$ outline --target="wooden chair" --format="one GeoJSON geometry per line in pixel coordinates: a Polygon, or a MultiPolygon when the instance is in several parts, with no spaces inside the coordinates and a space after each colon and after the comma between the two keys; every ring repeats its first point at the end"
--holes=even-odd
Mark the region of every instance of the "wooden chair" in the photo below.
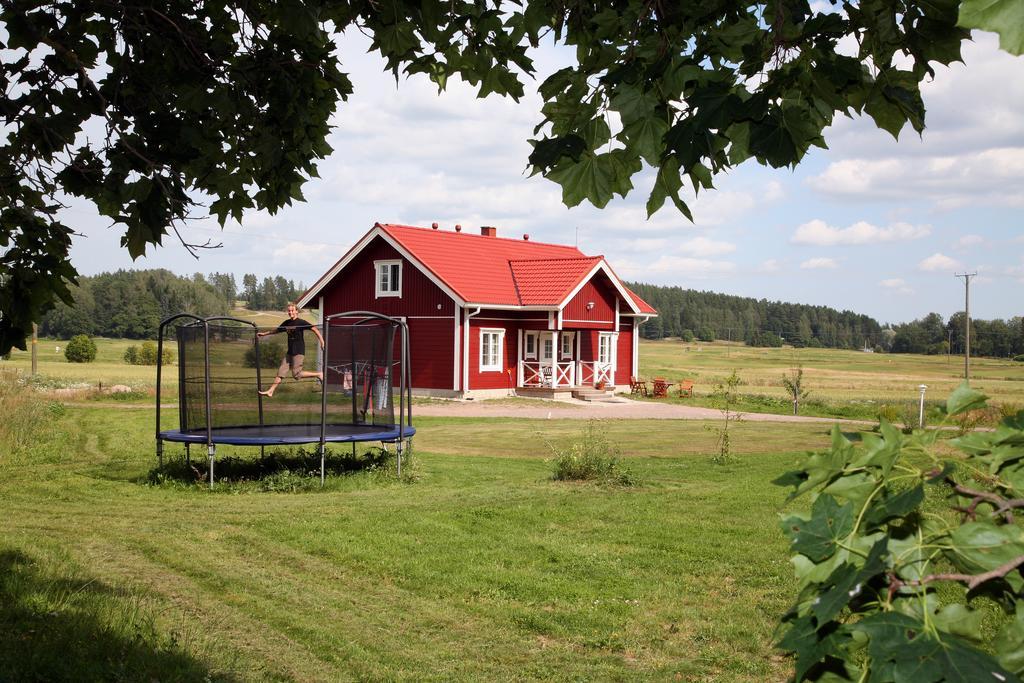
{"type": "Polygon", "coordinates": [[[693,380],[681,380],[678,384],[678,397],[693,397],[693,387],[694,383],[693,380]]]}
{"type": "Polygon", "coordinates": [[[648,397],[648,392],[646,381],[631,375],[630,380],[631,395],[634,395],[648,397]]]}
{"type": "Polygon", "coordinates": [[[656,378],[653,379],[653,384],[652,397],[657,398],[668,398],[668,389],[673,384],[669,382],[664,378],[656,378]]]}

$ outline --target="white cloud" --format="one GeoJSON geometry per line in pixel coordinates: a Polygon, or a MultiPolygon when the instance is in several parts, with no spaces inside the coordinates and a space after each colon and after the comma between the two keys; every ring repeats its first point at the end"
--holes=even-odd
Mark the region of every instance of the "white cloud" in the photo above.
{"type": "Polygon", "coordinates": [[[956,246],[960,248],[968,248],[985,243],[985,238],[976,234],[969,234],[961,237],[956,241],[956,246]]]}
{"type": "Polygon", "coordinates": [[[800,268],[805,269],[833,269],[838,268],[838,264],[835,259],[823,257],[816,257],[804,261],[800,264],[800,268]]]}
{"type": "Polygon", "coordinates": [[[831,227],[822,220],[816,219],[798,226],[790,241],[796,244],[803,244],[819,246],[854,245],[873,244],[883,242],[903,241],[917,239],[927,236],[932,230],[927,226],[916,226],[900,222],[884,228],[877,227],[862,220],[846,228],[831,227]]]}
{"type": "Polygon", "coordinates": [[[712,240],[704,237],[696,237],[686,241],[679,245],[679,252],[690,256],[702,258],[718,256],[736,251],[736,245],[728,242],[712,240]]]}
{"type": "Polygon", "coordinates": [[[633,261],[623,261],[620,265],[616,265],[616,271],[628,278],[648,278],[652,275],[670,274],[678,276],[679,281],[684,281],[694,279],[707,279],[727,275],[735,272],[736,266],[733,262],[674,256],[663,256],[649,263],[640,263],[633,261]]]}
{"type": "Polygon", "coordinates": [[[777,259],[769,259],[762,262],[757,269],[759,272],[770,273],[781,271],[781,265],[777,259]]]}
{"type": "Polygon", "coordinates": [[[938,271],[951,271],[961,267],[961,264],[957,261],[940,253],[936,253],[924,259],[918,264],[918,268],[923,271],[927,271],[931,272],[938,271]]]}
{"type": "Polygon", "coordinates": [[[880,286],[886,289],[902,294],[913,294],[914,290],[907,286],[906,282],[901,278],[893,278],[882,280],[879,284],[880,286]]]}
{"type": "Polygon", "coordinates": [[[781,182],[772,180],[765,184],[764,201],[775,201],[784,197],[785,197],[785,190],[783,185],[781,182]]]}

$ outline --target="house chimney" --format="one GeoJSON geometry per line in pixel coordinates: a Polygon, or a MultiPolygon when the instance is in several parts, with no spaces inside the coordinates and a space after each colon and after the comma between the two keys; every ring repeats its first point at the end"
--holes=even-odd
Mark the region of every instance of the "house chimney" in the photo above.
{"type": "Polygon", "coordinates": [[[528,234],[524,234],[523,236],[523,240],[526,241],[530,240],[529,239],[529,235],[528,234]]]}
{"type": "Polygon", "coordinates": [[[438,230],[438,224],[437,222],[433,222],[430,227],[434,230],[438,230]]]}
{"type": "Polygon", "coordinates": [[[489,237],[496,237],[496,227],[488,226],[481,226],[481,235],[489,237]]]}
{"type": "Polygon", "coordinates": [[[456,224],[455,227],[455,231],[457,232],[461,232],[462,228],[461,224],[456,224]]]}

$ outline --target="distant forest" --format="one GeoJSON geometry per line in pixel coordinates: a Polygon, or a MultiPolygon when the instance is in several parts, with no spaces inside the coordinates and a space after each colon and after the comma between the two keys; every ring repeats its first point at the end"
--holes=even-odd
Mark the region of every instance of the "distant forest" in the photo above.
{"type": "Polygon", "coordinates": [[[242,289],[238,290],[234,274],[214,273],[207,276],[197,273],[190,277],[178,276],[165,269],[153,270],[124,270],[80,278],[78,286],[72,288],[75,305],[70,307],[62,303],[44,317],[40,326],[40,334],[66,339],[77,334],[136,339],[154,338],[161,319],[184,312],[202,316],[229,314],[237,299],[245,299],[252,310],[283,310],[289,301],[294,301],[303,290],[302,285],[281,277],[259,279],[251,273],[242,277],[242,289]]]}
{"type": "MultiPolygon", "coordinates": [[[[953,314],[948,321],[935,312],[915,321],[885,327],[869,316],[827,307],[773,301],[638,283],[626,284],[660,312],[639,329],[646,339],[672,337],[707,341],[732,340],[755,346],[806,346],[851,349],[869,348],[881,352],[939,354],[964,352],[964,313],[953,314]]],[[[228,314],[239,298],[255,310],[282,310],[302,293],[304,286],[279,276],[258,278],[255,274],[244,274],[239,287],[234,274],[218,273],[181,276],[162,270],[125,270],[80,278],[79,286],[72,289],[76,306],[59,305],[42,319],[40,334],[65,339],[77,334],[137,339],[153,338],[161,319],[185,311],[202,316],[228,314]]],[[[1024,355],[1024,322],[1020,316],[1005,320],[971,320],[971,355],[1003,357],[1024,355]]]]}
{"type": "MultiPolygon", "coordinates": [[[[753,346],[780,346],[784,343],[801,346],[853,349],[869,348],[881,352],[932,354],[962,353],[964,348],[964,313],[958,313],[945,320],[938,313],[931,313],[919,320],[885,327],[869,316],[827,307],[771,301],[694,290],[637,283],[626,284],[659,311],[659,317],[651,319],[640,328],[642,337],[653,339],[675,337],[690,340],[725,340],[740,341],[753,346]]],[[[1007,320],[971,320],[971,355],[1005,357],[1024,354],[1024,322],[1020,316],[1007,320]]]]}

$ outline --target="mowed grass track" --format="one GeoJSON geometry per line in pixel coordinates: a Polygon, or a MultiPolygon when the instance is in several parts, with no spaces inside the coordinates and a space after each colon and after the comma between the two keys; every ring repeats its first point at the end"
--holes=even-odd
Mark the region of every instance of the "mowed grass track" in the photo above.
{"type": "Polygon", "coordinates": [[[619,680],[658,679],[748,681],[784,680],[790,668],[771,648],[773,628],[796,592],[785,541],[776,524],[785,492],[768,483],[791,465],[802,450],[826,445],[825,425],[740,424],[732,439],[739,459],[725,467],[712,464],[713,436],[698,422],[611,421],[606,430],[642,483],[631,490],[550,481],[543,438],[563,447],[579,434],[579,421],[418,419],[415,457],[416,483],[402,483],[370,472],[329,479],[326,489],[296,494],[212,491],[198,485],[151,486],[144,483],[154,462],[151,411],[75,406],[52,418],[59,435],[32,452],[0,453],[0,560],[8,578],[0,580],[0,678],[86,678],[293,680],[619,680]]]}

